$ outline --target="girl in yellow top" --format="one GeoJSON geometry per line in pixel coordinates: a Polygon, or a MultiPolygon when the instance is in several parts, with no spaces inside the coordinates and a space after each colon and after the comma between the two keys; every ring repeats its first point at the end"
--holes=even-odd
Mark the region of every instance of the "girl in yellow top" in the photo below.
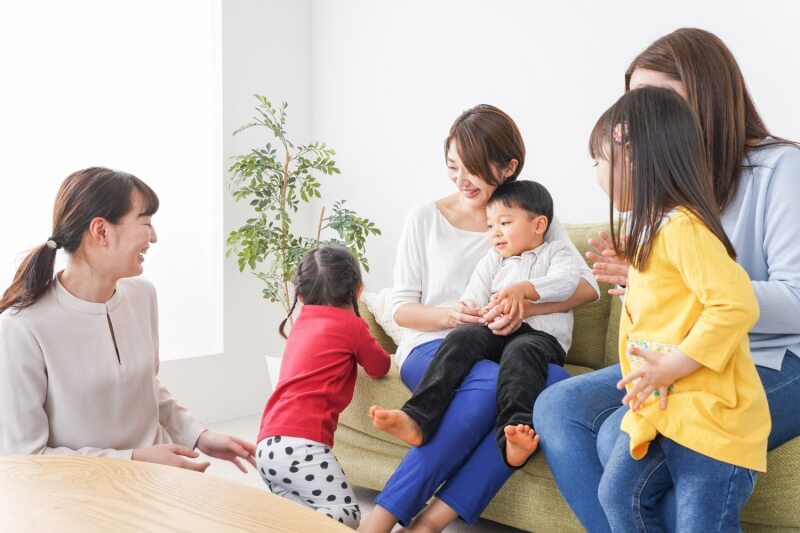
{"type": "Polygon", "coordinates": [[[615,246],[631,264],[620,327],[620,360],[623,377],[617,387],[628,387],[623,402],[629,406],[600,484],[599,498],[613,531],[653,531],[665,528],[653,504],[672,486],[676,493],[679,529],[689,531],[739,531],[739,513],[753,492],[755,471],[765,471],[770,420],[766,397],[750,355],[747,333],[758,319],[758,305],[748,275],[735,261],[735,250],[723,231],[703,150],[700,129],[688,104],[671,89],[646,87],[629,92],[601,116],[590,137],[590,151],[597,167],[598,182],[610,197],[612,209],[626,214],[625,237],[620,235],[622,224],[611,215],[612,235],[615,246]]]}

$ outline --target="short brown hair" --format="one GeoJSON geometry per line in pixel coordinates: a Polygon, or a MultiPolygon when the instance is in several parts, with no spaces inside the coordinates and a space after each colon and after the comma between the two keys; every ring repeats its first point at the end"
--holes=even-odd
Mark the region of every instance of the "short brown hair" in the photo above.
{"type": "Polygon", "coordinates": [[[445,159],[451,142],[454,142],[459,155],[467,170],[487,183],[496,186],[501,185],[502,181],[498,180],[491,165],[503,170],[513,159],[517,160],[518,164],[514,174],[503,181],[515,180],[523,168],[525,156],[525,147],[520,131],[511,117],[501,110],[491,105],[481,104],[465,111],[454,122],[444,143],[445,159]]]}

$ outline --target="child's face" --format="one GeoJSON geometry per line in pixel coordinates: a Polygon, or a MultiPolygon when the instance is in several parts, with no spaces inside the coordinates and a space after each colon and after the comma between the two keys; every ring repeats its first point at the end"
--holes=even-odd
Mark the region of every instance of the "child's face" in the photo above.
{"type": "MultiPolygon", "coordinates": [[[[627,160],[621,164],[616,162],[614,172],[614,196],[612,200],[615,209],[621,212],[625,212],[631,210],[630,201],[630,195],[625,194],[622,176],[622,164],[628,164],[627,160]]],[[[604,192],[611,198],[611,167],[609,161],[599,156],[595,161],[597,179],[598,183],[604,192]]]]}
{"type": "Polygon", "coordinates": [[[528,211],[518,207],[507,207],[501,202],[496,202],[487,207],[487,222],[491,235],[493,245],[497,252],[504,258],[521,255],[525,251],[531,250],[542,244],[547,227],[547,218],[542,215],[533,215],[528,211]]]}

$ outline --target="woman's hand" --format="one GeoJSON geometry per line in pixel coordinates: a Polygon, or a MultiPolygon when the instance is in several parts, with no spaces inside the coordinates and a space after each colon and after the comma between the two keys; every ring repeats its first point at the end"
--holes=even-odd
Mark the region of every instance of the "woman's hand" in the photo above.
{"type": "Polygon", "coordinates": [[[458,302],[455,306],[451,308],[447,320],[446,328],[448,329],[457,327],[466,324],[478,324],[482,325],[486,323],[481,316],[481,310],[472,302],[458,302]]]}
{"type": "Polygon", "coordinates": [[[162,444],[143,448],[135,449],[132,455],[132,460],[161,464],[202,472],[206,470],[210,464],[208,461],[200,463],[186,460],[185,457],[196,458],[200,455],[197,452],[186,447],[175,444],[162,444]]]}
{"type": "Polygon", "coordinates": [[[593,263],[592,268],[592,272],[598,281],[624,287],[620,288],[609,289],[608,293],[612,295],[621,295],[625,293],[624,286],[627,284],[627,280],[629,264],[626,260],[619,258],[617,253],[613,246],[613,242],[610,235],[604,231],[600,231],[598,234],[599,239],[590,238],[587,243],[595,249],[595,252],[590,251],[586,253],[586,257],[593,263]]]}
{"type": "Polygon", "coordinates": [[[515,331],[519,328],[522,322],[522,318],[504,314],[503,315],[501,306],[490,303],[484,310],[483,318],[487,326],[495,335],[506,336],[515,331]]]}
{"type": "Polygon", "coordinates": [[[244,459],[256,469],[256,462],[254,457],[256,449],[254,444],[235,437],[212,432],[205,430],[198,439],[197,444],[197,448],[207,455],[216,458],[229,461],[236,465],[243,473],[247,473],[247,471],[239,459],[244,459]]]}
{"type": "Polygon", "coordinates": [[[626,385],[635,382],[622,400],[622,404],[629,404],[632,410],[638,409],[650,396],[655,391],[659,392],[661,409],[666,409],[668,404],[668,388],[679,379],[699,369],[703,366],[679,350],[675,349],[666,354],[631,346],[628,350],[630,354],[641,357],[643,361],[641,365],[620,380],[617,384],[617,388],[621,389],[626,385]]]}

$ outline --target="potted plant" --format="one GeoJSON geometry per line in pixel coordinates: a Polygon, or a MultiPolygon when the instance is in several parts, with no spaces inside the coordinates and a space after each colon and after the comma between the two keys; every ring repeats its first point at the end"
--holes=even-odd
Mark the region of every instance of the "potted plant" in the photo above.
{"type": "Polygon", "coordinates": [[[249,270],[264,282],[263,297],[272,302],[280,302],[288,314],[291,305],[290,282],[300,260],[307,251],[321,244],[336,243],[346,246],[366,270],[369,271],[365,245],[368,235],[380,235],[380,231],[373,222],[346,208],[344,199],[334,202],[330,213],[326,217],[324,205],[321,210],[315,236],[298,235],[292,228],[292,215],[298,212],[301,202],[308,204],[314,197],[321,198],[320,183],[314,174],[331,176],[340,173],[333,158],[335,151],[324,143],[317,142],[296,146],[286,136],[286,101],[276,108],[265,96],[255,94],[258,103],[253,121],[236,130],[233,135],[252,127],[265,127],[273,138],[262,146],[251,149],[249,153],[236,156],[230,169],[230,188],[235,201],[248,200],[255,213],[241,227],[228,234],[226,256],[236,255],[239,271],[249,270]]]}

